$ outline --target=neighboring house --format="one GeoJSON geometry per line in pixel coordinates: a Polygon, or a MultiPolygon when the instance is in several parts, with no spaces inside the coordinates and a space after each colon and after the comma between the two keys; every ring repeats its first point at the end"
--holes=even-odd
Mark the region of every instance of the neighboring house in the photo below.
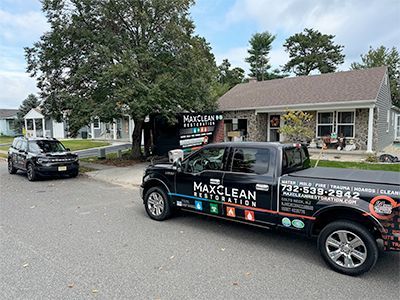
{"type": "MultiPolygon", "coordinates": [[[[95,117],[90,125],[82,127],[78,132],[78,137],[95,139],[116,140],[123,140],[127,141],[131,139],[134,124],[132,119],[128,116],[124,116],[124,117],[117,119],[110,123],[101,122],[99,118],[95,117]]],[[[51,118],[44,115],[39,107],[31,109],[24,117],[25,123],[25,131],[27,136],[34,137],[49,137],[61,139],[67,138],[69,137],[68,126],[68,119],[64,118],[60,123],[51,118]]]]}
{"type": "Polygon", "coordinates": [[[16,129],[16,124],[18,109],[0,109],[0,135],[10,136],[14,136],[20,133],[19,129],[17,127],[16,129]]]}
{"type": "MultiPolygon", "coordinates": [[[[279,129],[283,124],[282,115],[288,110],[301,110],[312,114],[314,118],[313,126],[315,131],[315,139],[318,143],[322,138],[333,135],[344,136],[347,142],[355,145],[357,150],[378,151],[393,143],[395,135],[396,112],[392,107],[387,69],[385,66],[375,68],[317,75],[293,77],[259,82],[253,81],[237,85],[219,99],[219,108],[224,114],[226,138],[242,135],[244,139],[255,141],[284,141],[284,137],[280,134],[279,129]]],[[[397,116],[397,128],[399,131],[399,120],[397,116]]]]}

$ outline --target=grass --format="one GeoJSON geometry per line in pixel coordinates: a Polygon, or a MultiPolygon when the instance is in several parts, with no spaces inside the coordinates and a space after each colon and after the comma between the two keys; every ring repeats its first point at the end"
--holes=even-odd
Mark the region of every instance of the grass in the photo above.
{"type": "MultiPolygon", "coordinates": [[[[356,169],[367,170],[376,170],[389,171],[400,172],[400,163],[393,163],[395,164],[387,163],[378,163],[356,162],[345,162],[331,161],[321,160],[318,165],[320,167],[346,168],[356,169]]],[[[311,166],[315,166],[316,160],[311,160],[311,166]]]]}
{"type": "Polygon", "coordinates": [[[87,149],[98,147],[107,146],[111,144],[108,142],[101,141],[83,140],[61,140],[62,144],[67,148],[68,148],[72,151],[82,150],[87,149]]]}
{"type": "Polygon", "coordinates": [[[0,136],[0,144],[4,144],[7,143],[11,144],[14,138],[15,137],[7,136],[0,136]]]}

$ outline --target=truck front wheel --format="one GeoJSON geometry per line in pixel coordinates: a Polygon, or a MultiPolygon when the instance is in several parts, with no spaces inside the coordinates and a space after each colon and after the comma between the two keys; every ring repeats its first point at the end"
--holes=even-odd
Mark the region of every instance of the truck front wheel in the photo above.
{"type": "Polygon", "coordinates": [[[162,188],[156,186],[149,189],[145,194],[144,199],[144,203],[146,211],[150,218],[158,221],[162,221],[170,217],[171,213],[171,207],[166,194],[162,188]]]}
{"type": "Polygon", "coordinates": [[[335,271],[348,275],[354,276],[359,275],[368,271],[374,266],[378,258],[378,254],[379,252],[376,241],[371,233],[363,226],[354,222],[346,220],[339,220],[331,223],[324,227],[320,233],[318,239],[318,246],[321,254],[325,262],[335,271]]]}

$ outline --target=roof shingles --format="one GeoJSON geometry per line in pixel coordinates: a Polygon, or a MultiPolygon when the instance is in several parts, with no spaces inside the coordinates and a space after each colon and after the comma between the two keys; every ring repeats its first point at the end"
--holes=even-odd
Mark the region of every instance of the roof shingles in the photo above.
{"type": "Polygon", "coordinates": [[[238,84],[221,97],[218,102],[219,110],[234,110],[264,108],[271,106],[297,105],[321,103],[349,102],[354,101],[376,100],[377,95],[387,68],[385,67],[378,67],[369,69],[357,70],[317,75],[293,77],[259,82],[253,82],[238,84]]]}

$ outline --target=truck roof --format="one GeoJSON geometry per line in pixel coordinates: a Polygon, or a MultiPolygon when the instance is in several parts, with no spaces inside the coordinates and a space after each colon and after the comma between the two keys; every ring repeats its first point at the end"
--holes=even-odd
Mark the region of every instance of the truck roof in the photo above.
{"type": "Polygon", "coordinates": [[[215,143],[204,146],[205,148],[212,147],[224,146],[229,147],[244,147],[253,148],[272,147],[270,146],[280,149],[287,148],[291,148],[295,147],[296,144],[292,144],[276,142],[224,142],[220,143],[215,143]]]}

